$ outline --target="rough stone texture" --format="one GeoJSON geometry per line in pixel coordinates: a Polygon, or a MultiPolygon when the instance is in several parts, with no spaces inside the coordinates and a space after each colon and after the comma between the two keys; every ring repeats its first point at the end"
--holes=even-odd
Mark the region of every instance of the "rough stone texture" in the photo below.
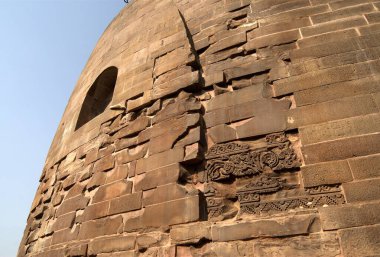
{"type": "Polygon", "coordinates": [[[259,257],[300,257],[375,256],[379,254],[380,146],[380,3],[373,0],[136,0],[128,4],[106,29],[85,66],[71,97],[49,151],[19,249],[18,256],[49,257],[232,257],[254,256],[259,257]]]}

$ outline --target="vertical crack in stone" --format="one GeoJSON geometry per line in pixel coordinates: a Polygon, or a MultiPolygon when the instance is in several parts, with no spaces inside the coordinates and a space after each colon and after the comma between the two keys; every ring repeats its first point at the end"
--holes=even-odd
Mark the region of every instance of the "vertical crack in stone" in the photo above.
{"type": "Polygon", "coordinates": [[[177,6],[178,12],[185,28],[186,33],[188,41],[190,45],[192,53],[194,54],[196,63],[196,67],[195,67],[199,72],[199,83],[200,83],[203,88],[205,84],[205,81],[203,75],[204,71],[203,70],[202,64],[201,64],[199,55],[195,47],[194,41],[191,33],[185,18],[184,16],[178,7],[177,6]]]}

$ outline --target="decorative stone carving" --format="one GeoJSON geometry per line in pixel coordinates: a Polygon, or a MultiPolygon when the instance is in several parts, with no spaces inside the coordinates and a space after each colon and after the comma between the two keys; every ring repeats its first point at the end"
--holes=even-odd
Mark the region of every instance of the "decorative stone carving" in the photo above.
{"type": "MultiPolygon", "coordinates": [[[[236,195],[241,208],[239,213],[257,214],[273,212],[287,211],[291,209],[304,208],[314,208],[319,206],[345,204],[345,200],[343,194],[341,194],[339,185],[314,187],[299,191],[301,196],[297,196],[284,198],[283,194],[278,194],[278,199],[272,200],[268,200],[262,195],[275,194],[282,190],[291,190],[294,186],[289,187],[279,171],[287,170],[292,168],[299,167],[300,163],[292,146],[285,133],[275,133],[265,137],[266,146],[261,148],[253,149],[247,144],[236,143],[232,142],[214,145],[206,155],[206,170],[208,181],[222,182],[225,179],[238,179],[252,177],[248,183],[237,190],[236,195]]],[[[218,194],[213,187],[209,186],[205,193],[208,210],[209,218],[213,218],[222,215],[225,210],[224,197],[218,194]]]]}
{"type": "Polygon", "coordinates": [[[260,194],[267,193],[272,193],[281,190],[283,181],[276,177],[272,177],[265,175],[263,175],[254,180],[238,190],[237,193],[238,199],[241,204],[260,201],[260,194]]]}
{"type": "Polygon", "coordinates": [[[318,194],[322,194],[335,192],[339,192],[341,191],[339,185],[322,185],[320,186],[313,187],[307,188],[305,188],[305,191],[309,194],[313,195],[318,194]]]}
{"type": "Polygon", "coordinates": [[[253,202],[245,203],[241,203],[241,207],[240,211],[243,213],[253,214],[257,214],[269,212],[280,212],[287,211],[291,209],[302,208],[314,208],[320,206],[336,205],[345,203],[344,196],[340,193],[333,193],[331,194],[327,194],[308,196],[294,198],[280,199],[275,201],[253,202]]]}
{"type": "Polygon", "coordinates": [[[276,171],[298,167],[300,164],[294,151],[291,147],[291,143],[286,137],[284,133],[276,133],[266,137],[267,147],[256,149],[251,149],[249,145],[233,143],[218,144],[211,147],[206,156],[207,161],[206,168],[208,180],[215,181],[221,180],[232,177],[239,177],[257,175],[263,172],[267,169],[276,171]]]}

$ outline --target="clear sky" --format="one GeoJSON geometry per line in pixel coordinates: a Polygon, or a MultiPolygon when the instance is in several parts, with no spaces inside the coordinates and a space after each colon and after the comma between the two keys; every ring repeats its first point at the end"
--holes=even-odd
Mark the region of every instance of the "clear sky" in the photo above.
{"type": "Polygon", "coordinates": [[[108,24],[125,5],[124,0],[0,0],[0,140],[1,144],[0,157],[0,257],[15,257],[21,239],[30,207],[36,190],[47,152],[73,88],[94,46],[108,24]]]}

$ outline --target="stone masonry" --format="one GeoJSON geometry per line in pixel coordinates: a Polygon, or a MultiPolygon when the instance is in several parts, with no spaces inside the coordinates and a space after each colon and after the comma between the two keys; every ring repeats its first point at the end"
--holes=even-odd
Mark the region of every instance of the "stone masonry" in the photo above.
{"type": "Polygon", "coordinates": [[[108,27],[99,41],[81,75],[67,106],[48,154],[17,257],[256,257],[349,257],[380,256],[380,0],[135,0],[124,8],[108,27]]]}

